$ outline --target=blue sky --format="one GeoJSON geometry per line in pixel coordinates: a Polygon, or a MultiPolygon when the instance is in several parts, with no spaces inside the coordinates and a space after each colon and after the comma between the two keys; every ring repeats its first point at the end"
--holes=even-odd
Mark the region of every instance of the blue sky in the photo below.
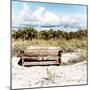
{"type": "Polygon", "coordinates": [[[73,30],[71,29],[76,30],[80,28],[86,28],[87,26],[87,7],[82,5],[76,5],[62,4],[48,3],[32,2],[24,2],[16,1],[12,1],[12,27],[22,27],[30,25],[39,30],[48,29],[52,28],[57,29],[71,30],[73,30]]]}

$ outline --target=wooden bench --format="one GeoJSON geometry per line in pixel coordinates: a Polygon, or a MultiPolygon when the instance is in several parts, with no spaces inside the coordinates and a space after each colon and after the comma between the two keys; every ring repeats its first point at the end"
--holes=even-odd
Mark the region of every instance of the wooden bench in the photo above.
{"type": "Polygon", "coordinates": [[[20,51],[20,60],[22,60],[22,65],[25,66],[39,65],[60,65],[61,64],[61,60],[62,52],[64,51],[57,49],[27,49],[29,50],[20,51]]]}

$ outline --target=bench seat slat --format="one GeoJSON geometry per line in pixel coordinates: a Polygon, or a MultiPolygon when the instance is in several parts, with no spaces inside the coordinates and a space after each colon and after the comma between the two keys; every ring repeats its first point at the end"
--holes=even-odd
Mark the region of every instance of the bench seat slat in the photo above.
{"type": "Polygon", "coordinates": [[[25,66],[32,65],[57,65],[61,64],[57,61],[41,61],[39,62],[24,62],[24,66],[27,65],[25,66]]]}
{"type": "Polygon", "coordinates": [[[23,56],[22,59],[23,57],[24,61],[28,61],[35,60],[57,60],[61,57],[52,56],[44,57],[29,57],[23,56]]]}

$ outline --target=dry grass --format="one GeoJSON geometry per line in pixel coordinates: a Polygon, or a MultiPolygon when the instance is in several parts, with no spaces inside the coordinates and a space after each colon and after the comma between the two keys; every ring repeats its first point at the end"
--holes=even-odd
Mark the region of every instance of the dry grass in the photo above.
{"type": "Polygon", "coordinates": [[[77,57],[70,58],[70,59],[66,61],[68,62],[64,62],[62,61],[61,65],[72,65],[77,63],[82,62],[87,60],[87,54],[86,50],[82,49],[84,50],[79,51],[77,57]]]}
{"type": "Polygon", "coordinates": [[[43,40],[34,40],[30,41],[24,40],[26,41],[20,40],[13,40],[12,43],[12,54],[15,54],[19,52],[20,50],[21,49],[24,49],[29,46],[48,46],[46,47],[51,46],[53,46],[62,48],[65,52],[73,52],[78,48],[82,49],[86,49],[87,47],[87,39],[80,40],[76,39],[69,40],[61,39],[55,40],[51,39],[53,40],[47,40],[49,41],[43,40]],[[16,46],[19,46],[21,48],[20,49],[18,47],[16,46]]]}
{"type": "Polygon", "coordinates": [[[55,73],[52,73],[48,68],[47,66],[47,70],[45,71],[47,71],[48,79],[49,80],[53,82],[54,82],[55,73]]]}

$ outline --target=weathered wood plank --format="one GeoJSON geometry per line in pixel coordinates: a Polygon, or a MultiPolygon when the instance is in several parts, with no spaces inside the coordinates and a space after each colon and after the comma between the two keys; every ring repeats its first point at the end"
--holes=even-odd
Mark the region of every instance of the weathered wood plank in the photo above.
{"type": "Polygon", "coordinates": [[[23,56],[24,61],[28,61],[37,60],[57,60],[61,57],[55,56],[48,56],[44,57],[46,56],[42,57],[41,56],[37,57],[31,57],[23,56]]]}
{"type": "Polygon", "coordinates": [[[24,56],[28,56],[31,57],[31,56],[35,57],[42,56],[59,56],[59,51],[61,55],[62,49],[61,51],[59,50],[30,50],[32,51],[28,50],[30,51],[24,51],[24,56]]]}
{"type": "Polygon", "coordinates": [[[34,62],[24,62],[24,66],[28,66],[39,65],[57,65],[61,64],[57,61],[43,61],[37,62],[38,61],[34,62]]]}

